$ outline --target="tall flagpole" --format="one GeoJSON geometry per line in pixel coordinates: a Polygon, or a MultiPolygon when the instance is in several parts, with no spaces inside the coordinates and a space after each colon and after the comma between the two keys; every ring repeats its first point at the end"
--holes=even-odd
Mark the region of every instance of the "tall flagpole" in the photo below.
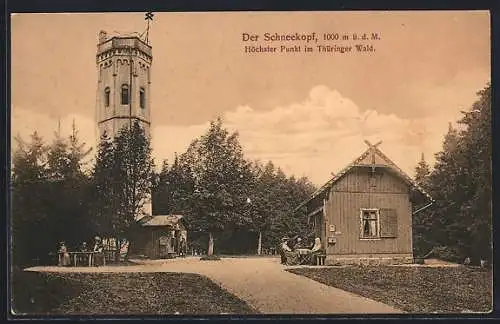
{"type": "Polygon", "coordinates": [[[145,15],[145,19],[147,22],[146,36],[145,39],[146,43],[149,44],[149,38],[150,21],[152,22],[154,15],[152,12],[147,12],[145,15]]]}

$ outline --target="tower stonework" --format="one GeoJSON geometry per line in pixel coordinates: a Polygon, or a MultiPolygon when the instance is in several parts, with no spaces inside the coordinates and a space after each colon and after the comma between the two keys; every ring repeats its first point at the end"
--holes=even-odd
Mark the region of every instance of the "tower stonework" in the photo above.
{"type": "MultiPolygon", "coordinates": [[[[112,139],[119,135],[120,130],[124,127],[128,127],[137,121],[145,131],[146,136],[151,139],[150,129],[151,125],[151,81],[152,47],[138,37],[132,36],[118,36],[108,37],[105,31],[100,31],[96,57],[98,77],[97,82],[96,115],[97,121],[98,141],[105,132],[112,139]]],[[[140,219],[145,215],[152,215],[151,196],[143,204],[143,213],[136,215],[136,219],[140,219]]]]}
{"type": "Polygon", "coordinates": [[[151,115],[150,108],[152,48],[138,37],[128,36],[116,36],[108,38],[105,32],[100,32],[99,37],[99,42],[97,46],[96,62],[98,73],[97,102],[97,124],[100,138],[105,131],[111,139],[118,135],[121,128],[137,121],[144,128],[146,135],[150,138],[151,115]]]}

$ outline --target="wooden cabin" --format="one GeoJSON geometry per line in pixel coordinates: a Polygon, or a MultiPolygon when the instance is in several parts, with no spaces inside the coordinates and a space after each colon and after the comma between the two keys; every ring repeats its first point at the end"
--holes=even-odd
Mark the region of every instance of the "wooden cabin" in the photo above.
{"type": "Polygon", "coordinates": [[[147,216],[139,220],[140,228],[135,239],[135,254],[140,254],[152,259],[172,258],[180,255],[183,239],[187,248],[187,231],[184,223],[184,219],[182,215],[156,215],[154,216],[147,216]]]}
{"type": "Polygon", "coordinates": [[[393,264],[413,262],[412,234],[412,215],[428,207],[433,202],[432,197],[421,188],[402,170],[377,148],[380,142],[375,145],[365,141],[369,146],[367,150],[315,192],[296,208],[296,212],[304,212],[316,236],[320,238],[327,255],[325,264],[372,264],[389,263],[393,264]]]}

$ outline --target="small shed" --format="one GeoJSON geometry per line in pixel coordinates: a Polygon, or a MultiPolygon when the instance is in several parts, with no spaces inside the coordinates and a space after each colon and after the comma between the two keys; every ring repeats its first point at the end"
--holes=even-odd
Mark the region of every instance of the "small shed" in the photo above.
{"type": "Polygon", "coordinates": [[[138,221],[140,228],[140,232],[136,241],[137,249],[135,250],[152,259],[156,259],[176,257],[181,254],[183,248],[187,248],[187,232],[183,217],[183,215],[157,215],[144,217],[138,221]]]}
{"type": "Polygon", "coordinates": [[[412,234],[412,215],[430,206],[433,201],[432,197],[384,154],[378,148],[381,142],[374,145],[365,140],[368,147],[366,151],[332,178],[297,207],[294,212],[304,212],[312,229],[321,240],[326,251],[326,264],[350,264],[409,263],[413,263],[412,234]]]}

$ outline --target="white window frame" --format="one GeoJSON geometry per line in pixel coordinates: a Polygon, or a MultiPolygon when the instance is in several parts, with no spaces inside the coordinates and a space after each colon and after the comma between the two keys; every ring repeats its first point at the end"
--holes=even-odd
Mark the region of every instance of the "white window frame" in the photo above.
{"type": "Polygon", "coordinates": [[[379,240],[381,239],[380,234],[380,210],[377,208],[361,208],[360,211],[360,240],[379,240]],[[376,212],[376,216],[377,232],[375,237],[363,237],[363,215],[365,211],[368,212],[376,212]]]}

